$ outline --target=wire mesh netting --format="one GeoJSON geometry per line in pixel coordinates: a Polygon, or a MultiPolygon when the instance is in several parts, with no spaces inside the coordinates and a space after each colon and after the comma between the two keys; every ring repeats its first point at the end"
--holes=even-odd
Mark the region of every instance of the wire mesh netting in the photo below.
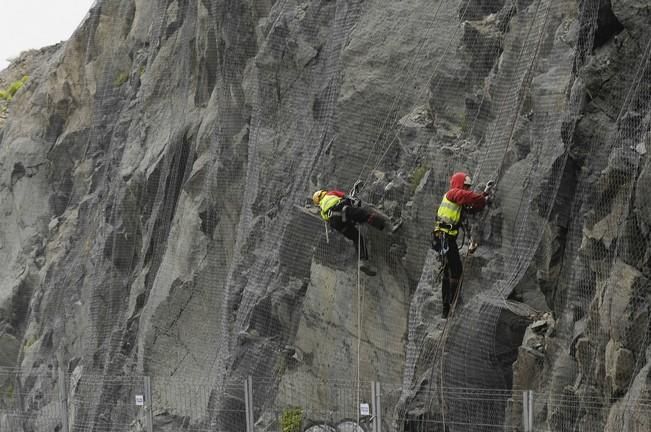
{"type": "Polygon", "coordinates": [[[637,180],[643,170],[651,120],[651,44],[642,37],[635,55],[623,62],[611,87],[594,88],[605,2],[456,0],[379,2],[357,0],[326,2],[216,2],[104,0],[97,3],[78,33],[88,47],[86,63],[93,63],[91,113],[80,158],[95,164],[90,191],[73,190],[64,201],[76,205],[86,232],[59,265],[62,276],[45,280],[61,288],[46,308],[65,312],[52,329],[83,354],[82,367],[69,367],[63,392],[59,378],[40,374],[38,380],[9,370],[3,380],[2,430],[56,430],[69,420],[70,431],[130,431],[141,430],[214,431],[247,430],[245,377],[254,376],[250,410],[257,428],[267,431],[297,419],[307,431],[596,431],[620,423],[622,430],[642,430],[649,422],[649,395],[644,379],[649,343],[649,283],[645,273],[647,234],[637,180]],[[439,266],[428,242],[434,213],[454,171],[470,172],[478,185],[494,179],[499,186],[489,209],[468,223],[483,250],[473,257],[465,253],[462,296],[448,321],[440,322],[439,266]],[[407,222],[396,234],[360,228],[379,276],[370,279],[359,271],[360,252],[305,207],[306,200],[316,188],[349,189],[356,180],[364,180],[361,199],[390,218],[407,222]],[[558,334],[569,340],[573,379],[528,382],[533,394],[513,374],[529,324],[541,315],[543,308],[556,314],[558,334]],[[611,92],[605,139],[588,134],[599,100],[590,94],[598,90],[611,92]],[[383,383],[381,412],[360,415],[360,404],[372,401],[371,380],[383,383]],[[130,26],[144,15],[152,17],[146,36],[131,34],[130,26]],[[121,35],[116,45],[93,50],[107,34],[121,35]],[[74,316],[86,316],[89,327],[75,330],[74,316]]]}
{"type": "Polygon", "coordinates": [[[39,388],[26,390],[19,378],[19,371],[14,369],[0,368],[0,430],[7,431],[38,430],[38,431],[53,430],[60,424],[61,415],[64,411],[61,406],[60,395],[56,386],[56,380],[53,385],[50,375],[41,381],[39,388]]]}

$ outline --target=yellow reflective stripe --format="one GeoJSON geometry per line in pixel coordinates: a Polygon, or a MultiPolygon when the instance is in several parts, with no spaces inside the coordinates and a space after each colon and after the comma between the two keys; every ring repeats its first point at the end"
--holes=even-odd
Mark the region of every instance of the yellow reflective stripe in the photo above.
{"type": "Polygon", "coordinates": [[[441,206],[446,208],[447,209],[451,210],[452,213],[455,214],[459,211],[459,206],[453,203],[452,203],[446,199],[441,203],[441,206]]]}
{"type": "Polygon", "coordinates": [[[324,221],[329,221],[329,216],[328,214],[329,210],[340,202],[341,198],[335,195],[325,195],[320,202],[320,206],[321,210],[320,214],[324,221]]]}
{"type": "Polygon", "coordinates": [[[437,212],[437,220],[443,223],[450,225],[455,228],[451,229],[445,227],[439,226],[438,229],[449,234],[454,235],[458,234],[457,226],[460,222],[461,218],[462,206],[459,205],[451,201],[444,196],[437,212]]]}
{"type": "Polygon", "coordinates": [[[440,206],[438,210],[437,215],[441,221],[454,225],[458,224],[461,220],[461,216],[462,206],[459,205],[447,199],[447,196],[444,196],[440,206]]]}

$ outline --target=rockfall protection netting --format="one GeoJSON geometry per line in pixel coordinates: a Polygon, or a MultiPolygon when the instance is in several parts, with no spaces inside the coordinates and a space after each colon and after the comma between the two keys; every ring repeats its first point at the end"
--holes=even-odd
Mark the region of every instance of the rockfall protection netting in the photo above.
{"type": "Polygon", "coordinates": [[[585,165],[591,167],[577,176],[575,200],[571,207],[571,223],[568,228],[565,256],[566,264],[561,271],[559,296],[555,298],[557,309],[565,311],[560,330],[571,336],[573,354],[577,359],[582,380],[581,385],[565,391],[564,399],[580,406],[556,410],[559,425],[594,429],[637,430],[649,427],[649,419],[638,413],[639,404],[633,399],[646,392],[642,383],[648,375],[650,325],[648,317],[650,285],[646,275],[646,222],[643,210],[648,189],[645,184],[645,158],[651,135],[651,39],[640,40],[641,52],[634,60],[635,67],[630,70],[630,84],[619,96],[622,105],[608,114],[614,122],[605,141],[594,140],[585,150],[585,165]],[[617,410],[608,410],[617,399],[617,410]],[[606,381],[602,379],[605,369],[606,381]]]}
{"type": "MultiPolygon", "coordinates": [[[[649,49],[646,45],[627,87],[608,143],[579,143],[585,160],[575,161],[575,130],[586,95],[578,77],[592,53],[601,1],[583,1],[577,14],[566,2],[547,0],[518,2],[439,0],[422,9],[416,0],[384,4],[358,0],[307,3],[277,0],[263,24],[253,23],[247,2],[151,2],[152,32],[133,60],[125,84],[122,47],[107,47],[96,60],[98,77],[84,157],[103,160],[93,181],[104,198],[101,209],[86,209],[85,225],[98,229],[88,247],[102,251],[85,261],[83,272],[70,271],[63,285],[81,288],[80,272],[95,290],[83,299],[92,325],[78,342],[86,354],[79,377],[68,370],[70,431],[126,431],[144,427],[143,410],[132,401],[145,390],[144,377],[127,374],[131,367],[152,378],[152,405],[158,409],[160,425],[184,431],[244,431],[244,378],[252,374],[255,421],[273,425],[290,407],[300,407],[309,430],[355,430],[359,403],[369,399],[368,381],[400,383],[385,386],[383,422],[387,430],[450,431],[522,430],[521,389],[513,390],[512,365],[527,325],[539,311],[523,303],[518,287],[537,258],[541,241],[558,225],[568,230],[557,297],[550,302],[557,312],[572,304],[573,316],[561,317],[560,331],[570,332],[583,319],[585,336],[573,347],[586,362],[582,371],[596,369],[598,341],[611,339],[618,355],[630,355],[636,371],[643,367],[648,338],[648,320],[640,309],[648,281],[634,268],[645,244],[638,242],[632,202],[644,144],[649,138],[649,49]],[[458,169],[472,173],[476,183],[498,180],[495,202],[472,223],[484,251],[465,260],[463,299],[451,320],[428,333],[422,323],[439,315],[437,264],[428,246],[432,219],[451,174],[458,169]],[[366,181],[362,199],[407,222],[394,236],[363,229],[378,276],[371,278],[358,274],[352,244],[333,231],[326,236],[323,223],[297,209],[320,186],[347,189],[358,179],[366,181]],[[144,123],[155,124],[146,142],[157,146],[139,184],[123,173],[125,142],[134,140],[144,123]],[[630,298],[619,313],[641,317],[630,327],[611,329],[589,312],[594,297],[608,302],[619,283],[630,298]],[[164,50],[178,64],[154,83],[141,76],[161,66],[164,50]],[[575,175],[575,192],[562,209],[557,196],[568,176],[575,175]],[[202,125],[213,132],[201,136],[196,112],[208,106],[217,113],[202,125]],[[216,21],[207,38],[195,33],[205,15],[216,21]],[[191,224],[200,225],[192,244],[176,241],[191,224]],[[162,100],[174,101],[152,118],[146,106],[162,100]],[[195,61],[195,53],[216,52],[211,61],[195,61]],[[228,39],[228,47],[215,45],[219,31],[228,39]],[[576,35],[567,29],[569,18],[577,19],[576,35]],[[592,166],[590,173],[575,170],[575,165],[592,166]]],[[[546,431],[572,431],[581,418],[595,418],[594,431],[602,427],[612,401],[589,392],[540,394],[535,401],[547,407],[546,431]]],[[[117,33],[134,17],[134,3],[129,0],[101,1],[85,25],[117,33]]],[[[58,405],[22,406],[2,421],[19,422],[23,430],[47,430],[58,405]]],[[[622,425],[648,414],[649,396],[630,394],[636,383],[612,381],[627,398],[621,411],[622,425]]],[[[13,393],[16,401],[34,398],[33,390],[29,394],[13,393]]],[[[87,45],[96,45],[96,33],[88,32],[87,45]]]]}

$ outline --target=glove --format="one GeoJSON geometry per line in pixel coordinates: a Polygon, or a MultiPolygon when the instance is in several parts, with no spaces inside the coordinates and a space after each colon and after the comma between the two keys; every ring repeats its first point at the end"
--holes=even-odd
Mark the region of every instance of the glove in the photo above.
{"type": "Polygon", "coordinates": [[[351,206],[356,207],[361,207],[362,205],[361,199],[360,199],[356,197],[348,196],[350,197],[347,197],[349,201],[351,206]]]}
{"type": "Polygon", "coordinates": [[[364,185],[364,184],[361,180],[357,180],[354,184],[352,189],[350,195],[353,196],[357,195],[363,187],[364,185]]]}
{"type": "Polygon", "coordinates": [[[485,187],[484,189],[484,193],[489,194],[490,194],[493,189],[495,185],[495,181],[491,180],[487,182],[485,187]]]}

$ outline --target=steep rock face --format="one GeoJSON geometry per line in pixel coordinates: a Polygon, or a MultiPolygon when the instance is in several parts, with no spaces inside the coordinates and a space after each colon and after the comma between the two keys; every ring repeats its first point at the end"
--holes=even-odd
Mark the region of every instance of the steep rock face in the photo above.
{"type": "MultiPolygon", "coordinates": [[[[548,400],[536,400],[537,420],[556,428],[575,428],[579,430],[611,430],[615,418],[622,418],[622,411],[635,409],[637,399],[648,390],[648,384],[634,389],[647,379],[645,354],[648,344],[646,315],[649,304],[646,263],[647,246],[643,198],[648,132],[648,39],[640,36],[641,29],[649,26],[626,17],[630,8],[635,8],[634,2],[611,2],[602,2],[595,10],[597,23],[594,35],[594,51],[586,59],[577,81],[585,89],[586,99],[582,102],[581,116],[575,128],[570,155],[575,173],[567,177],[575,185],[558,192],[573,195],[570,217],[561,225],[564,242],[556,253],[557,270],[550,273],[557,281],[546,296],[560,322],[545,340],[547,351],[536,362],[539,376],[535,387],[549,394],[548,400]],[[545,383],[545,377],[552,375],[553,379],[545,383]]],[[[632,431],[645,424],[646,413],[627,425],[632,431]]],[[[518,371],[533,357],[525,352],[519,361],[518,371]]],[[[530,382],[520,380],[519,386],[530,387],[530,382]]]]}
{"type": "MultiPolygon", "coordinates": [[[[96,381],[93,376],[152,376],[157,429],[176,430],[193,425],[228,430],[244,430],[242,381],[253,374],[255,414],[259,429],[274,429],[279,409],[300,405],[308,421],[334,423],[356,415],[350,409],[356,382],[401,383],[385,390],[386,425],[397,429],[426,420],[470,421],[464,402],[448,402],[437,385],[494,388],[534,388],[550,398],[536,400],[537,420],[552,425],[611,428],[648,393],[648,229],[646,148],[649,144],[648,68],[645,64],[648,8],[636,0],[570,1],[403,1],[387,4],[359,1],[185,1],[105,0],[97,3],[71,40],[48,56],[10,107],[10,117],[0,133],[0,161],[3,165],[0,288],[0,366],[21,369],[23,406],[36,417],[43,392],[61,384],[56,368],[70,374],[69,396],[84,402],[71,407],[70,421],[81,426],[142,421],[128,404],[142,382],[96,381]],[[450,173],[457,168],[474,172],[478,181],[501,180],[492,210],[472,223],[483,247],[465,263],[464,306],[447,326],[439,320],[438,265],[427,244],[431,220],[450,173]],[[315,187],[346,187],[358,178],[366,181],[363,198],[407,222],[395,236],[368,231],[372,260],[380,269],[378,277],[357,279],[353,247],[336,233],[324,234],[323,224],[297,210],[315,187]],[[525,329],[529,315],[550,309],[559,324],[543,337],[525,329]],[[605,409],[596,417],[552,403],[559,393],[580,405],[597,398],[605,409]],[[175,381],[192,383],[193,408],[176,393],[175,381]]],[[[520,424],[516,409],[509,418],[503,399],[476,408],[474,423],[520,424]]],[[[648,419],[642,416],[625,420],[642,431],[648,419]]]]}

